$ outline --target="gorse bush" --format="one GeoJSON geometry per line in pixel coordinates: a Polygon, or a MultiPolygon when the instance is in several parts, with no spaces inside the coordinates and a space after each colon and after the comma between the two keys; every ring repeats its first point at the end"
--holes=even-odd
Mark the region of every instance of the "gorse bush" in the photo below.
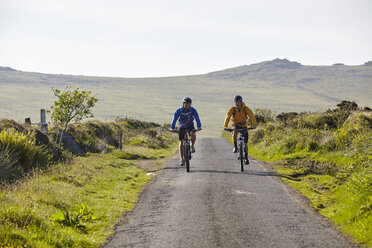
{"type": "Polygon", "coordinates": [[[278,153],[287,154],[295,153],[300,151],[309,152],[321,151],[325,152],[336,151],[341,151],[349,149],[354,149],[364,143],[372,135],[372,131],[371,127],[372,119],[371,115],[363,112],[347,113],[341,111],[336,113],[314,113],[302,114],[286,122],[266,123],[251,133],[250,143],[255,144],[259,144],[267,146],[271,146],[271,149],[275,149],[278,153]]]}
{"type": "Polygon", "coordinates": [[[286,126],[294,128],[308,128],[312,129],[333,130],[342,127],[342,126],[349,116],[351,112],[348,111],[338,110],[333,112],[321,113],[302,113],[296,117],[290,118],[284,122],[286,126]]]}
{"type": "Polygon", "coordinates": [[[255,117],[258,123],[262,123],[273,122],[275,119],[276,114],[270,110],[265,108],[256,108],[254,109],[255,117]]]}
{"type": "Polygon", "coordinates": [[[349,117],[345,122],[343,126],[335,131],[334,136],[335,134],[335,139],[336,147],[340,150],[351,148],[357,148],[367,142],[367,141],[372,134],[372,118],[365,114],[355,113],[349,117]]]}
{"type": "Polygon", "coordinates": [[[25,134],[19,132],[14,129],[8,130],[2,130],[0,133],[0,140],[1,162],[1,166],[0,170],[2,173],[0,176],[4,178],[9,177],[14,177],[25,172],[27,172],[34,168],[42,167],[47,166],[51,158],[43,148],[35,145],[35,138],[31,133],[25,134]]]}

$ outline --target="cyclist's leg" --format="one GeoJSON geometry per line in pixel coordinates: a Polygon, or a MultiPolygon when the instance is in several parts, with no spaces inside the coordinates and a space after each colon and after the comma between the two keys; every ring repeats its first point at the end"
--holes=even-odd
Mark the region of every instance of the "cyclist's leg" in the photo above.
{"type": "Polygon", "coordinates": [[[190,132],[191,140],[191,145],[193,148],[196,140],[196,133],[194,132],[190,132]]]}
{"type": "Polygon", "coordinates": [[[179,131],[179,149],[180,157],[182,161],[184,160],[183,147],[183,139],[185,138],[186,132],[184,128],[180,128],[179,131]]]}
{"type": "Polygon", "coordinates": [[[195,151],[194,144],[195,146],[196,138],[196,134],[194,125],[193,125],[188,128],[191,138],[191,152],[194,153],[195,151]]]}
{"type": "Polygon", "coordinates": [[[184,160],[183,151],[183,142],[181,141],[179,141],[179,147],[180,159],[183,160],[184,160]]]}
{"type": "Polygon", "coordinates": [[[234,144],[234,152],[237,152],[237,135],[238,133],[235,129],[232,134],[232,136],[234,144]]]}
{"type": "Polygon", "coordinates": [[[233,140],[235,144],[237,141],[237,135],[238,133],[235,129],[232,134],[233,140]]]}

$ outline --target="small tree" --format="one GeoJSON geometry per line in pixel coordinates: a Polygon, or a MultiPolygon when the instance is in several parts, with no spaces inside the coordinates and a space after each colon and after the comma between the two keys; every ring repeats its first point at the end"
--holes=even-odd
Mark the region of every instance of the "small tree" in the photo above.
{"type": "Polygon", "coordinates": [[[62,92],[61,90],[53,88],[54,95],[58,98],[51,107],[51,110],[48,110],[48,113],[51,113],[51,118],[54,125],[62,129],[61,138],[62,139],[63,133],[67,131],[68,125],[73,120],[77,122],[85,118],[94,117],[93,113],[91,111],[95,104],[99,100],[94,96],[92,96],[92,92],[85,90],[81,90],[77,87],[73,86],[74,87],[69,86],[62,92]]]}
{"type": "Polygon", "coordinates": [[[338,104],[337,103],[337,107],[341,110],[352,111],[354,111],[358,109],[358,106],[355,101],[348,101],[344,100],[338,104]]]}
{"type": "Polygon", "coordinates": [[[271,109],[261,108],[256,108],[254,109],[255,113],[255,117],[258,123],[259,122],[265,123],[269,122],[273,122],[275,119],[276,113],[270,110],[271,109]]]}

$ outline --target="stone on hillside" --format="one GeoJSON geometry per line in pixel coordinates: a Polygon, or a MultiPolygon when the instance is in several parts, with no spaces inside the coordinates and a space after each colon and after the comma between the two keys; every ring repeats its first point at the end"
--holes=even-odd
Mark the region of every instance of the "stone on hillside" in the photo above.
{"type": "Polygon", "coordinates": [[[280,68],[287,69],[294,69],[298,68],[302,66],[300,63],[293,61],[294,62],[287,60],[289,59],[282,59],[276,58],[278,59],[273,59],[275,60],[265,62],[265,65],[268,66],[280,68]]]}

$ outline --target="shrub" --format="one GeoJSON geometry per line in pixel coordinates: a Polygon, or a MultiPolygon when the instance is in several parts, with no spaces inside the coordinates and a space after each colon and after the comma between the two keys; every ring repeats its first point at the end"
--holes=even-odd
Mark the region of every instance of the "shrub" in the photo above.
{"type": "Polygon", "coordinates": [[[87,152],[98,153],[104,153],[109,152],[119,147],[119,138],[121,133],[123,137],[123,144],[139,146],[144,146],[155,149],[165,148],[175,141],[169,136],[174,137],[168,132],[164,132],[166,128],[154,123],[124,118],[126,119],[117,119],[113,122],[109,122],[91,121],[79,124],[71,125],[69,127],[69,132],[82,149],[87,152]]]}
{"type": "Polygon", "coordinates": [[[336,105],[340,110],[353,111],[357,110],[358,108],[358,106],[355,101],[352,102],[344,100],[342,102],[336,105]]]}
{"type": "Polygon", "coordinates": [[[350,114],[350,112],[346,111],[336,110],[338,111],[334,111],[323,113],[316,113],[304,114],[289,121],[288,122],[288,126],[295,128],[308,128],[313,129],[330,130],[334,130],[341,127],[345,121],[346,121],[350,114]]]}
{"type": "Polygon", "coordinates": [[[335,136],[333,133],[334,132],[326,131],[325,131],[322,136],[320,142],[320,146],[326,150],[327,151],[334,151],[336,149],[335,136]]]}
{"type": "Polygon", "coordinates": [[[254,109],[255,115],[255,117],[258,123],[262,123],[273,122],[275,119],[275,112],[272,112],[271,110],[263,108],[264,109],[256,108],[254,109]]]}
{"type": "Polygon", "coordinates": [[[294,112],[290,112],[286,113],[283,112],[281,113],[280,114],[276,116],[276,120],[280,121],[281,122],[286,122],[291,120],[298,116],[298,113],[294,112]]]}
{"type": "Polygon", "coordinates": [[[259,128],[257,129],[253,132],[252,132],[250,140],[253,144],[259,143],[265,136],[265,132],[263,128],[259,128]]]}
{"type": "Polygon", "coordinates": [[[307,144],[307,151],[308,151],[310,152],[319,150],[319,146],[317,142],[311,141],[307,144]]]}
{"type": "Polygon", "coordinates": [[[49,162],[51,155],[47,154],[43,147],[37,146],[35,144],[35,137],[31,133],[23,134],[19,132],[14,129],[4,130],[0,132],[0,151],[2,151],[3,156],[1,167],[3,174],[0,175],[3,178],[12,178],[19,175],[29,171],[34,168],[46,166],[49,162]]]}
{"type": "Polygon", "coordinates": [[[295,152],[296,148],[297,145],[299,140],[294,137],[295,136],[287,136],[283,141],[279,149],[282,153],[283,154],[289,154],[295,152]]]}

